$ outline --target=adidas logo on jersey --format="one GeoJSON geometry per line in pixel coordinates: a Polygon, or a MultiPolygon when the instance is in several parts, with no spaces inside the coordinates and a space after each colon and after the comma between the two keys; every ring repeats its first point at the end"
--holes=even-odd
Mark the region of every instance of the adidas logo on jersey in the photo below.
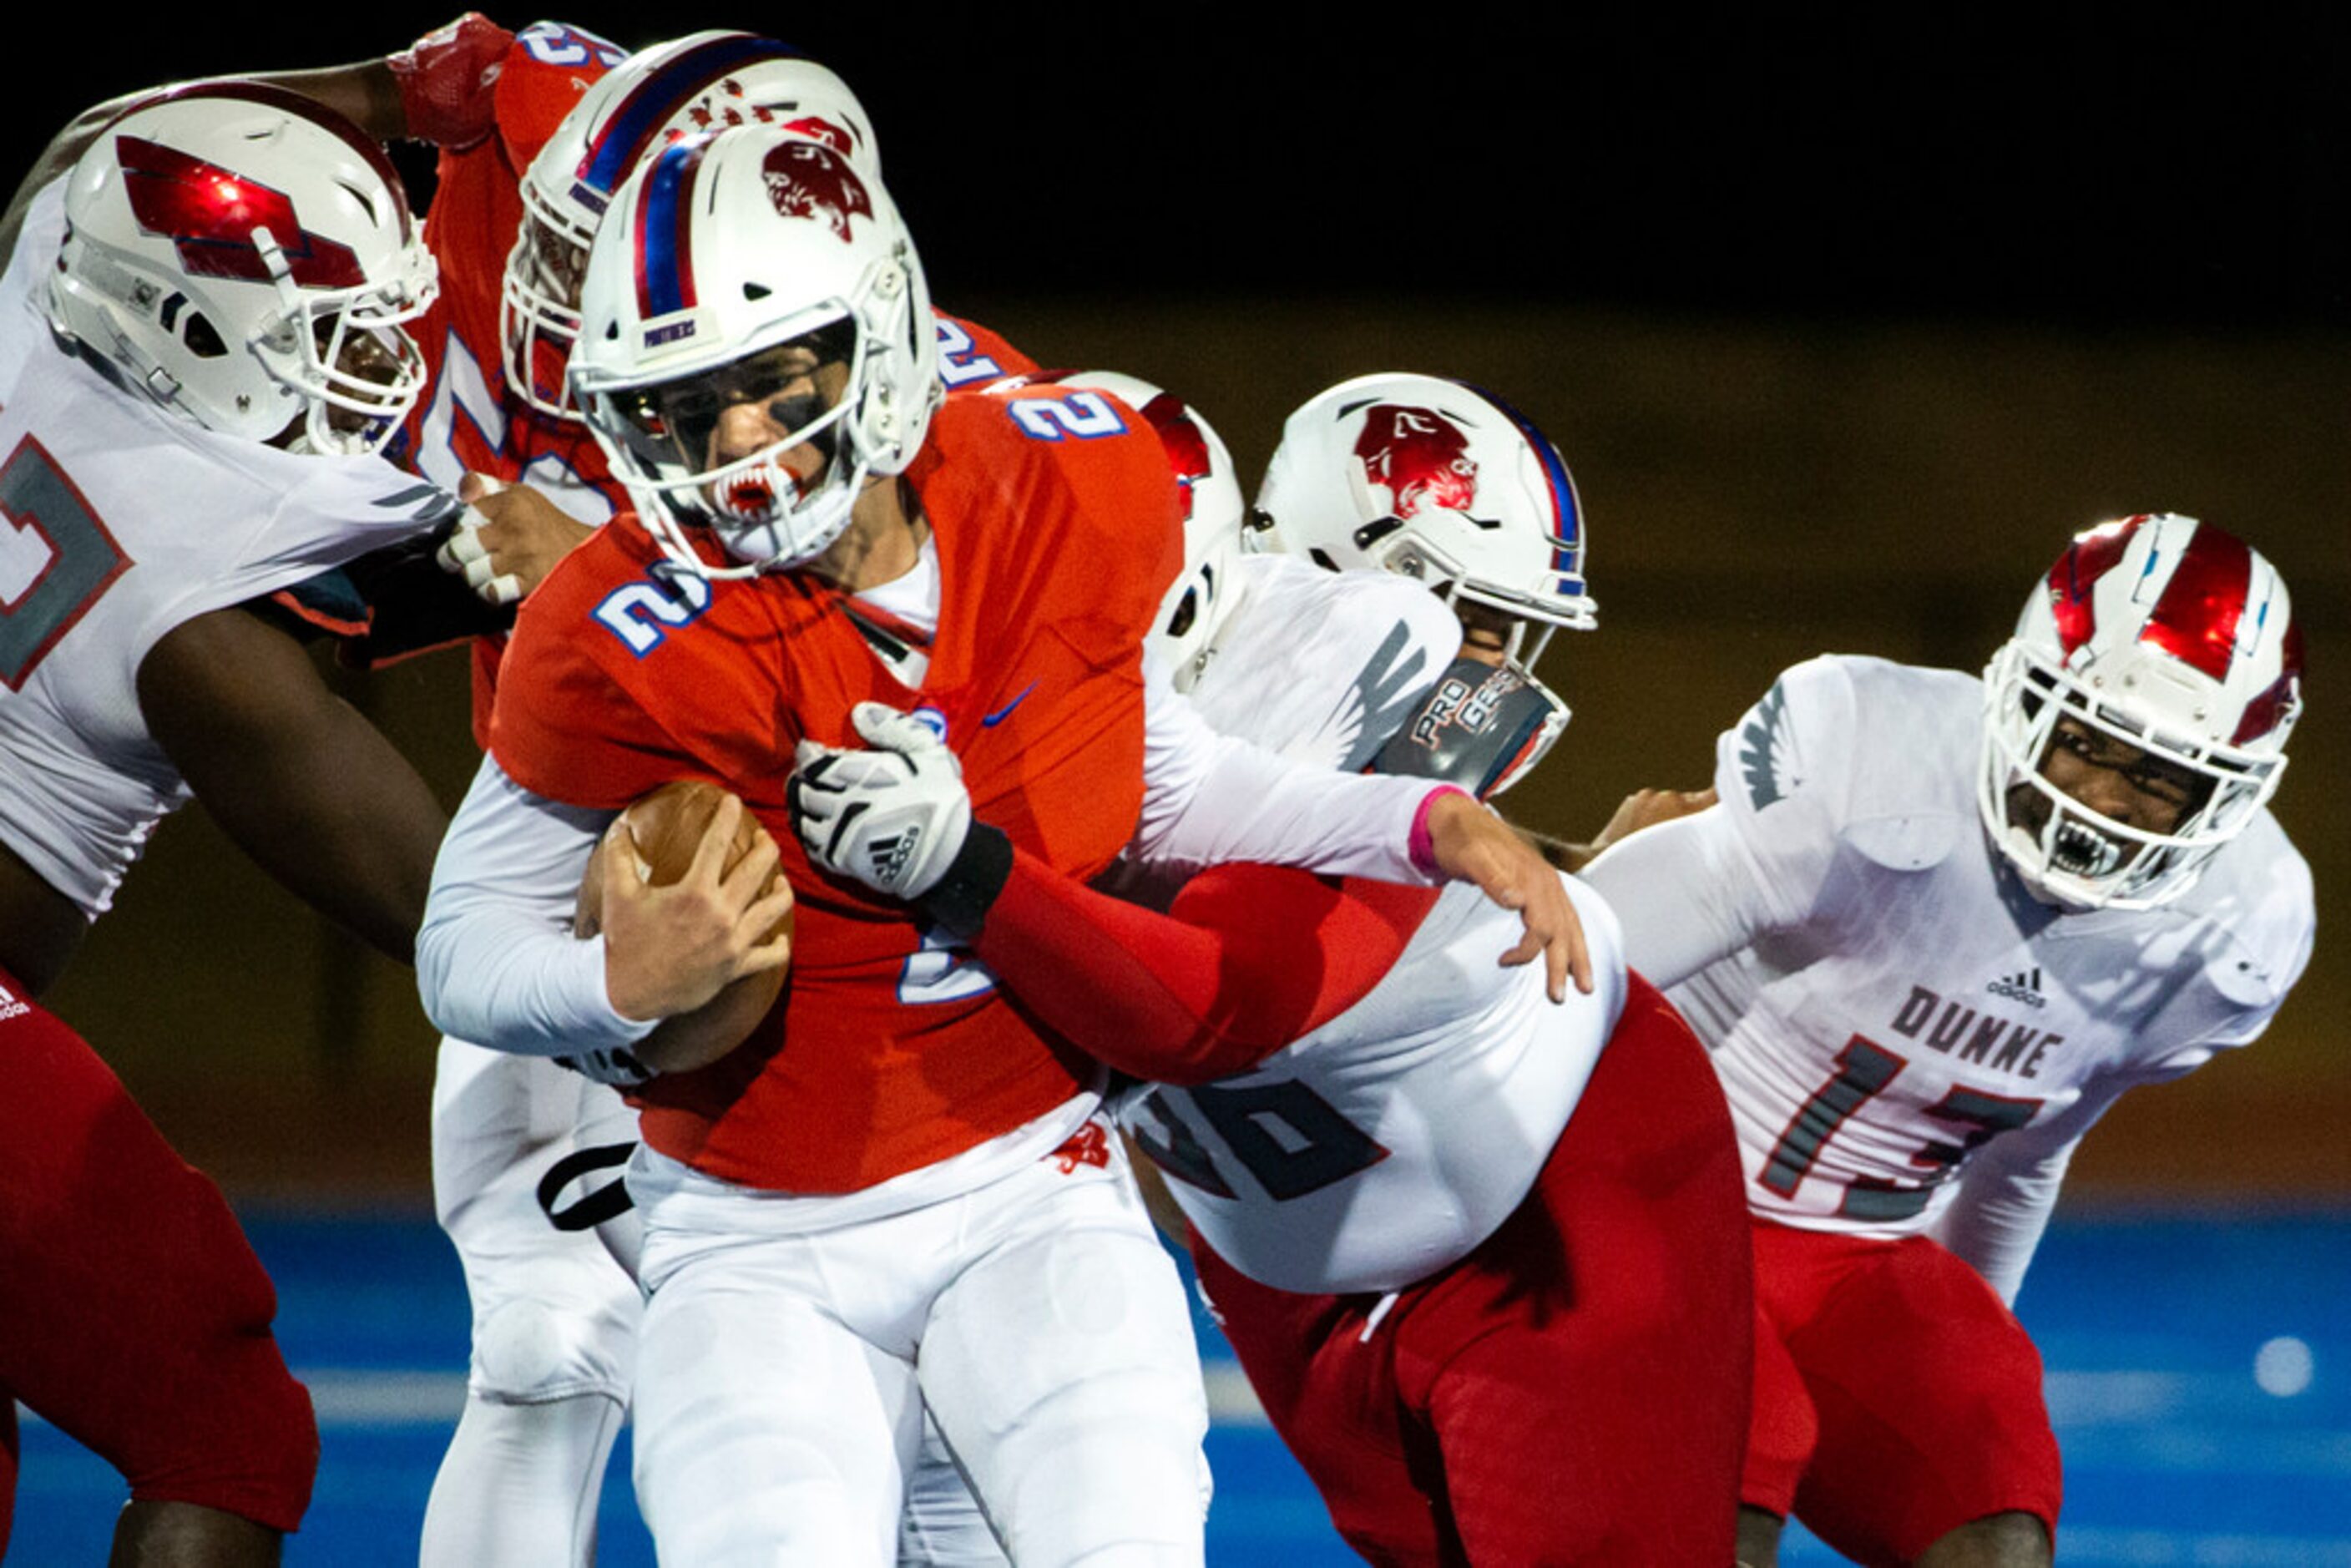
{"type": "Polygon", "coordinates": [[[1988,984],[1985,988],[1989,993],[2022,1002],[2037,1009],[2047,1006],[2044,997],[2041,994],[2042,970],[2037,967],[2029,970],[2001,977],[1988,984]]]}
{"type": "Polygon", "coordinates": [[[5,1020],[27,1013],[31,1010],[28,1004],[21,1000],[5,987],[0,987],[0,1020],[5,1020]]]}

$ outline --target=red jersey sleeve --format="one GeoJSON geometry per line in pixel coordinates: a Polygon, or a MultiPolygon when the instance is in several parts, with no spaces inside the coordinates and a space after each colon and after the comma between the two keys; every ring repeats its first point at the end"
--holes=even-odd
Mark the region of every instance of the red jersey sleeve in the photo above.
{"type": "Polygon", "coordinates": [[[1387,972],[1437,898],[1437,890],[1351,879],[1333,881],[1283,868],[1243,864],[1214,868],[1192,881],[1166,915],[1113,899],[1059,875],[1016,851],[1013,870],[976,941],[977,955],[1044,1021],[1077,1046],[1123,1072],[1184,1086],[1238,1072],[1328,1022],[1361,1000],[1387,972]]]}
{"type": "Polygon", "coordinates": [[[655,645],[673,627],[687,623],[707,600],[707,585],[695,582],[664,587],[644,574],[654,548],[632,517],[601,529],[569,555],[526,601],[501,662],[490,726],[490,750],[508,777],[538,795],[586,808],[619,810],[654,787],[694,770],[692,755],[661,716],[674,710],[647,697],[640,645],[655,645]]]}

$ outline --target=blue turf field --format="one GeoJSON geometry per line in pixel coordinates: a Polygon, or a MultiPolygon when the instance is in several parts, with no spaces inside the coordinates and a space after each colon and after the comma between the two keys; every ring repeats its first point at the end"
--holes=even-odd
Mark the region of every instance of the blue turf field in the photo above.
{"type": "MultiPolygon", "coordinates": [[[[2060,1563],[2260,1568],[2351,1568],[2351,1216],[2310,1213],[2220,1218],[2119,1214],[2060,1220],[2044,1244],[2020,1307],[2047,1357],[2051,1401],[2069,1465],[2060,1563]]],[[[461,1397],[466,1312],[455,1260],[428,1219],[266,1215],[248,1215],[251,1232],[281,1291],[280,1333],[289,1359],[313,1388],[324,1433],[324,1461],[309,1523],[287,1552],[292,1564],[357,1565],[412,1563],[425,1493],[461,1397]]],[[[1249,1412],[1237,1373],[1203,1322],[1219,1421],[1210,1441],[1218,1490],[1208,1536],[1212,1563],[1308,1568],[1351,1563],[1296,1468],[1249,1412]]],[[[28,1421],[12,1564],[100,1563],[120,1486],[108,1468],[52,1430],[28,1421]]],[[[627,1491],[625,1437],[605,1494],[602,1563],[613,1568],[653,1561],[627,1491]]],[[[1783,1560],[1793,1564],[1838,1561],[1809,1540],[1791,1538],[1783,1560]]]]}

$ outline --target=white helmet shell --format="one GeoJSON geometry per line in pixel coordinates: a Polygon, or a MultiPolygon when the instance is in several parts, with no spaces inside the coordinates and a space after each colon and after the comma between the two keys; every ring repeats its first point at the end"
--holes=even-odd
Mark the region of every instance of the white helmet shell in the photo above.
{"type": "Polygon", "coordinates": [[[870,476],[900,474],[919,453],[939,398],[935,330],[919,257],[886,191],[826,141],[763,126],[749,125],[672,142],[641,163],[615,195],[613,214],[593,248],[582,296],[582,334],[570,357],[570,380],[588,422],[673,559],[710,576],[795,566],[820,553],[848,527],[852,507],[870,476]],[[749,455],[720,460],[712,450],[688,450],[653,403],[708,388],[757,355],[830,329],[848,366],[845,391],[787,436],[749,455]],[[713,571],[692,549],[682,527],[707,522],[743,571],[713,571]],[[785,452],[814,442],[828,455],[817,475],[797,481],[781,465],[785,452]]]}
{"type": "Polygon", "coordinates": [[[794,131],[826,143],[850,159],[863,179],[879,179],[879,154],[864,110],[840,76],[782,42],[741,32],[713,29],[641,50],[592,84],[532,161],[519,184],[524,211],[502,286],[501,332],[506,378],[512,393],[550,417],[577,418],[566,386],[550,373],[579,337],[580,271],[592,239],[622,182],[650,152],[677,139],[751,123],[794,131]]]}
{"type": "Polygon", "coordinates": [[[1553,444],[1502,402],[1458,382],[1412,373],[1382,373],[1344,382],[1314,397],[1290,415],[1259,493],[1252,520],[1274,547],[1338,570],[1371,566],[1412,576],[1450,598],[1469,601],[1547,627],[1589,628],[1596,623],[1596,605],[1584,589],[1584,520],[1572,476],[1553,444]]]}
{"type": "Polygon", "coordinates": [[[421,356],[402,324],[422,314],[435,292],[435,267],[417,235],[400,178],[380,147],[338,114],[294,93],[250,83],[214,83],[172,89],[134,105],[99,131],[68,177],[66,238],[46,298],[55,330],[132,389],[206,428],[258,441],[275,440],[299,420],[307,449],[344,454],[379,451],[416,402],[424,383],[421,356]]]}
{"type": "Polygon", "coordinates": [[[2266,559],[2222,529],[2177,514],[2147,514],[2109,523],[2078,536],[2026,602],[2013,635],[1989,664],[1979,803],[1991,836],[2038,897],[2066,907],[2148,908],[2179,896],[2220,848],[2245,829],[2277,788],[2285,764],[2284,746],[2301,710],[2302,636],[2283,580],[2266,559]],[[2061,719],[2188,772],[2198,789],[2173,830],[2162,833],[2114,821],[2056,788],[2043,774],[2061,719]]]}

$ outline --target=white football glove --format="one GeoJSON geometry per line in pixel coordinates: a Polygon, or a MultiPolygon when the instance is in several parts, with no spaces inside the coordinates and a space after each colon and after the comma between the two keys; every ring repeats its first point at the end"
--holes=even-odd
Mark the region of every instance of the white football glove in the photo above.
{"type": "Polygon", "coordinates": [[[957,759],[935,730],[916,717],[870,701],[852,709],[852,726],[874,749],[859,750],[800,742],[787,795],[793,829],[814,863],[889,896],[912,901],[931,891],[948,872],[971,829],[971,809],[957,759]]]}

